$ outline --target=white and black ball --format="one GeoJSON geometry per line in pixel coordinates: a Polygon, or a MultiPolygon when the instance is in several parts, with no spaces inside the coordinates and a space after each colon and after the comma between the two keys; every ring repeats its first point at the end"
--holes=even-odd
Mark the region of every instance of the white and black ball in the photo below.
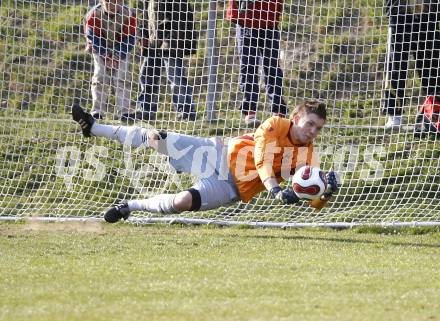
{"type": "Polygon", "coordinates": [[[304,199],[313,200],[318,199],[322,196],[325,191],[327,186],[327,182],[325,174],[323,171],[316,167],[308,166],[303,166],[296,171],[292,179],[292,187],[295,193],[300,199],[304,199]]]}

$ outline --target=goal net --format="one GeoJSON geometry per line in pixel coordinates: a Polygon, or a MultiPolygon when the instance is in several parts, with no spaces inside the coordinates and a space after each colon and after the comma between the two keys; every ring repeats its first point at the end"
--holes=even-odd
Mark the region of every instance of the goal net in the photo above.
{"type": "MultiPolygon", "coordinates": [[[[439,14],[433,0],[362,0],[298,1],[284,0],[281,19],[278,28],[280,37],[279,64],[283,71],[282,94],[290,112],[295,105],[308,98],[319,98],[328,104],[327,125],[316,142],[321,169],[337,171],[341,178],[341,188],[328,207],[316,213],[306,205],[286,206],[275,204],[267,193],[262,193],[250,203],[240,203],[208,212],[187,212],[173,216],[161,216],[143,212],[134,212],[133,220],[154,221],[220,222],[226,224],[255,224],[279,226],[373,224],[436,224],[440,222],[440,141],[433,131],[420,132],[417,115],[426,98],[435,95],[439,65],[439,14]]],[[[2,0],[1,4],[0,75],[0,215],[3,219],[23,217],[70,218],[101,218],[104,210],[119,200],[147,198],[160,193],[173,193],[190,187],[195,179],[171,170],[165,157],[143,148],[126,148],[114,142],[94,137],[86,140],[70,115],[72,103],[78,103],[90,112],[93,105],[91,85],[100,96],[106,124],[120,124],[123,100],[128,94],[128,108],[134,110],[139,103],[141,67],[149,53],[141,48],[140,41],[151,39],[138,33],[134,48],[128,56],[122,85],[110,80],[107,102],[94,80],[94,59],[90,49],[86,51],[83,19],[98,0],[56,0],[52,1],[26,0],[2,0]]],[[[183,91],[190,93],[197,120],[181,119],[175,91],[182,65],[159,58],[161,76],[158,81],[156,118],[149,121],[135,121],[135,125],[205,137],[224,136],[225,140],[254,131],[245,122],[240,108],[244,99],[240,79],[240,53],[236,25],[226,18],[228,1],[190,0],[194,13],[194,35],[198,47],[182,61],[189,82],[183,91]]],[[[255,68],[258,85],[257,117],[264,120],[272,115],[272,105],[265,76],[265,68],[255,68]]],[[[141,18],[147,19],[151,4],[133,0],[125,0],[125,4],[136,12],[139,27],[141,18]]],[[[157,10],[165,10],[159,17],[165,17],[166,5],[186,1],[158,1],[157,10]]],[[[243,0],[237,5],[252,8],[259,0],[243,0]]],[[[172,19],[189,19],[187,14],[179,14],[172,19]]],[[[147,74],[144,84],[152,81],[152,74],[147,74]]],[[[434,112],[431,119],[434,124],[439,115],[434,112]]],[[[170,21],[164,18],[164,23],[181,26],[170,21]]],[[[124,36],[115,32],[114,37],[124,36]]]]}

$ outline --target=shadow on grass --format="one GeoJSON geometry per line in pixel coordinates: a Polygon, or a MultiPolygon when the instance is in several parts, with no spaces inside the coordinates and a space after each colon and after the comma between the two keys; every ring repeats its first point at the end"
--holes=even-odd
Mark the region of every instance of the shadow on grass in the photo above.
{"type": "Polygon", "coordinates": [[[432,248],[440,248],[440,244],[424,244],[408,242],[388,242],[388,240],[379,241],[367,240],[363,240],[351,238],[326,237],[299,236],[284,236],[262,235],[240,235],[240,237],[248,238],[263,239],[272,239],[295,240],[322,241],[344,243],[372,244],[385,245],[400,246],[409,247],[432,248]]]}

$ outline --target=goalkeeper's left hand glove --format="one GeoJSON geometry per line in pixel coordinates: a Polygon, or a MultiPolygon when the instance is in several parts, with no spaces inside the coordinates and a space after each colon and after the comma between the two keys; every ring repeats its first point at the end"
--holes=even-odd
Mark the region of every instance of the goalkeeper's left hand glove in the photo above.
{"type": "Polygon", "coordinates": [[[335,172],[331,171],[327,173],[326,174],[327,186],[325,191],[323,195],[322,194],[321,199],[326,200],[330,199],[331,196],[335,193],[336,193],[339,187],[339,182],[335,172]]]}
{"type": "Polygon", "coordinates": [[[278,186],[273,188],[272,188],[270,192],[274,198],[276,200],[284,204],[293,204],[298,202],[299,200],[298,196],[294,193],[293,189],[289,188],[283,190],[278,186]]]}

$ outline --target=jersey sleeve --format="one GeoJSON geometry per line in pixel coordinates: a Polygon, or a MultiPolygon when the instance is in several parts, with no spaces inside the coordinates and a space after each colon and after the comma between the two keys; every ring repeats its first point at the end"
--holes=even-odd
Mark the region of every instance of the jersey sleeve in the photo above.
{"type": "Polygon", "coordinates": [[[279,117],[272,117],[268,119],[256,130],[254,138],[255,142],[255,149],[254,153],[255,165],[258,173],[262,182],[266,181],[268,178],[275,177],[275,174],[273,168],[273,162],[275,153],[278,153],[280,148],[279,146],[280,128],[278,125],[279,117]]]}

